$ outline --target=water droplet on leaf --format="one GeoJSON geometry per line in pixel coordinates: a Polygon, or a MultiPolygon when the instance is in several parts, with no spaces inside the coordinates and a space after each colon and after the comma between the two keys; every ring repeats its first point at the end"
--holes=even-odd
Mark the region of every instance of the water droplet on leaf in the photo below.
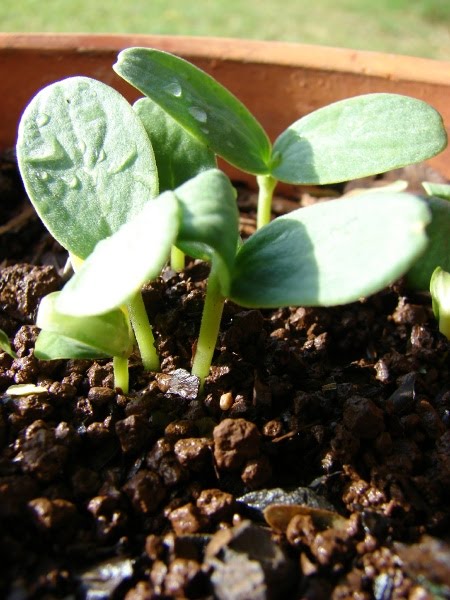
{"type": "Polygon", "coordinates": [[[79,187],[81,182],[80,181],[77,176],[73,176],[68,183],[69,188],[74,189],[78,188],[79,187]]]}
{"type": "Polygon", "coordinates": [[[103,148],[98,152],[97,162],[103,162],[106,158],[106,154],[103,148]]]}
{"type": "Polygon", "coordinates": [[[50,116],[44,113],[40,113],[42,114],[37,115],[36,120],[36,124],[39,126],[37,127],[42,127],[49,123],[50,119],[50,116]]]}
{"type": "Polygon", "coordinates": [[[135,161],[137,157],[137,152],[136,148],[133,148],[128,155],[124,156],[124,158],[111,167],[108,171],[109,174],[115,174],[120,172],[131,166],[135,161]]]}
{"type": "Polygon", "coordinates": [[[188,110],[191,115],[199,122],[202,123],[206,123],[207,121],[207,113],[202,109],[198,107],[190,107],[188,110]]]}
{"type": "Polygon", "coordinates": [[[51,137],[42,144],[40,152],[28,157],[28,163],[43,166],[47,165],[52,167],[56,163],[66,161],[68,160],[68,156],[65,150],[56,137],[51,137]]]}
{"type": "Polygon", "coordinates": [[[182,95],[182,89],[180,85],[177,81],[173,81],[165,87],[165,91],[166,91],[170,94],[176,97],[181,97],[182,95]]]}
{"type": "Polygon", "coordinates": [[[86,143],[82,140],[81,139],[78,143],[78,147],[81,153],[83,154],[85,153],[87,148],[86,143]]]}
{"type": "Polygon", "coordinates": [[[49,180],[49,176],[48,172],[44,171],[40,173],[40,177],[42,181],[47,181],[49,180]]]}

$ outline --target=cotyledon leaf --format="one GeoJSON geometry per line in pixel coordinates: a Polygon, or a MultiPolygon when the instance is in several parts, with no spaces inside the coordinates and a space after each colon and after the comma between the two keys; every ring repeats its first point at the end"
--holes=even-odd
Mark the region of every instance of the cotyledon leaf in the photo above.
{"type": "Polygon", "coordinates": [[[424,229],[430,220],[430,213],[426,203],[419,197],[404,193],[369,192],[352,197],[318,204],[297,210],[275,220],[255,233],[240,249],[236,258],[230,296],[233,301],[247,307],[271,308],[291,305],[328,306],[348,303],[376,292],[404,274],[426,247],[428,240],[424,229]]]}
{"type": "Polygon", "coordinates": [[[78,317],[61,312],[58,308],[58,302],[61,292],[54,292],[44,297],[39,306],[36,323],[42,330],[38,337],[36,345],[36,357],[45,359],[66,358],[97,358],[107,356],[115,356],[128,357],[132,349],[133,341],[128,320],[123,311],[119,309],[104,314],[85,317],[78,317]]]}
{"type": "Polygon", "coordinates": [[[221,171],[217,169],[211,169],[198,175],[175,190],[175,194],[179,202],[181,211],[180,229],[176,243],[181,250],[192,257],[210,261],[216,261],[217,268],[223,295],[228,295],[230,280],[236,254],[239,236],[239,214],[236,201],[236,192],[227,176],[221,171]]]}
{"type": "Polygon", "coordinates": [[[109,236],[141,209],[146,202],[158,194],[158,181],[154,154],[144,127],[129,103],[117,91],[98,81],[85,77],[72,77],[47,86],[34,97],[25,110],[19,125],[17,148],[18,163],[27,192],[39,215],[53,236],[68,250],[81,258],[85,258],[91,253],[98,241],[109,236]]]}
{"type": "Polygon", "coordinates": [[[193,136],[157,104],[149,98],[141,98],[132,106],[141,120],[150,139],[155,155],[157,165],[159,182],[159,192],[173,190],[202,171],[216,167],[215,155],[209,147],[193,136]]]}
{"type": "Polygon", "coordinates": [[[194,136],[210,147],[212,151],[240,169],[256,174],[268,174],[271,154],[271,144],[263,128],[243,104],[230,92],[209,75],[185,60],[166,52],[154,49],[137,47],[126,49],[119,53],[117,63],[112,67],[123,78],[159,105],[194,136]]]}
{"type": "Polygon", "coordinates": [[[101,314],[124,305],[148,281],[157,277],[167,260],[179,229],[179,208],[177,199],[172,192],[166,192],[145,204],[142,210],[110,237],[99,242],[92,253],[85,261],[73,277],[64,287],[58,299],[57,308],[62,313],[78,316],[101,314]]]}
{"type": "Polygon", "coordinates": [[[397,94],[375,93],[355,97],[336,102],[306,115],[287,128],[274,143],[273,150],[274,161],[271,175],[280,181],[297,184],[326,184],[345,181],[383,172],[427,159],[437,154],[446,147],[447,138],[442,119],[438,112],[427,103],[417,99],[397,94]]]}

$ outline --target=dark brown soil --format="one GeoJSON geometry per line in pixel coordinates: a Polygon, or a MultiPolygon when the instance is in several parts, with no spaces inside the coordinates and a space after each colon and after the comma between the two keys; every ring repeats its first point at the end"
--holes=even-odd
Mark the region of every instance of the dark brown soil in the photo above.
{"type": "MultiPolygon", "coordinates": [[[[17,177],[13,160],[0,169],[0,326],[10,334],[18,359],[0,352],[0,598],[10,600],[66,598],[146,600],[161,598],[218,598],[222,600],[296,599],[421,600],[450,597],[449,497],[450,473],[450,367],[448,342],[437,330],[427,295],[409,294],[400,283],[364,301],[331,309],[288,308],[274,311],[245,310],[228,302],[225,308],[220,339],[204,397],[198,397],[198,383],[188,372],[199,325],[207,267],[193,262],[180,276],[166,269],[160,279],[144,289],[145,302],[156,331],[163,373],[144,373],[137,357],[131,360],[131,394],[124,395],[113,388],[110,361],[39,361],[32,355],[37,328],[32,324],[40,297],[62,286],[63,251],[48,237],[16,187],[17,177]],[[14,397],[5,392],[14,383],[38,384],[45,391],[14,397]]],[[[243,233],[253,230],[254,195],[243,190],[240,196],[243,233]]],[[[277,198],[274,207],[277,213],[298,206],[298,199],[277,198]]],[[[304,204],[318,199],[304,192],[299,200],[304,204]]]]}

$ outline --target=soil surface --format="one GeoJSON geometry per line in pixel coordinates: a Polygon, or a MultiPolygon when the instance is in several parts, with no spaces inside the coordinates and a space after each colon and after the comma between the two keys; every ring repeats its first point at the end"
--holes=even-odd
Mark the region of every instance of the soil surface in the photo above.
{"type": "MultiPolygon", "coordinates": [[[[144,373],[137,356],[130,359],[131,392],[126,395],[113,388],[111,361],[37,361],[32,352],[38,330],[33,323],[40,297],[61,287],[65,254],[45,232],[28,204],[11,158],[0,166],[0,326],[9,334],[18,358],[0,352],[0,597],[12,600],[65,598],[146,600],[172,598],[235,600],[292,599],[424,600],[450,597],[450,413],[449,342],[438,332],[428,296],[409,293],[400,282],[365,301],[329,309],[289,308],[272,311],[246,310],[227,302],[214,363],[203,397],[198,394],[198,381],[188,373],[199,325],[207,266],[193,261],[181,275],[166,269],[159,279],[144,289],[144,300],[155,330],[162,363],[162,373],[144,373]],[[6,390],[18,383],[40,386],[33,394],[14,396],[6,390]]],[[[275,198],[275,214],[319,200],[317,190],[301,191],[293,198],[275,198]]],[[[243,235],[253,231],[255,197],[243,188],[239,198],[243,235]]],[[[413,170],[412,187],[433,174],[413,170]]],[[[329,197],[343,190],[327,190],[320,193],[329,197]]],[[[378,184],[378,180],[350,185],[378,184]]]]}

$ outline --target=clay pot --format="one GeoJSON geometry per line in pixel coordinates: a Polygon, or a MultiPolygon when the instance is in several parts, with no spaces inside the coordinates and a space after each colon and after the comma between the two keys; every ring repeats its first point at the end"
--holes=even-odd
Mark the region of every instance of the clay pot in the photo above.
{"type": "MultiPolygon", "coordinates": [[[[374,92],[387,92],[404,94],[426,100],[441,113],[449,130],[450,126],[450,62],[386,54],[290,43],[250,41],[246,40],[136,35],[42,34],[15,34],[1,33],[0,38],[0,76],[3,86],[0,102],[0,149],[14,146],[18,120],[29,99],[42,87],[61,78],[73,75],[91,76],[115,87],[132,102],[139,94],[115,74],[111,67],[121,49],[132,46],[146,46],[159,48],[186,58],[211,74],[232,91],[258,118],[273,139],[286,127],[300,117],[322,106],[347,97],[374,92]]],[[[430,165],[450,178],[450,148],[430,161],[430,165]]],[[[235,177],[237,172],[227,166],[228,175],[235,177]]]]}

